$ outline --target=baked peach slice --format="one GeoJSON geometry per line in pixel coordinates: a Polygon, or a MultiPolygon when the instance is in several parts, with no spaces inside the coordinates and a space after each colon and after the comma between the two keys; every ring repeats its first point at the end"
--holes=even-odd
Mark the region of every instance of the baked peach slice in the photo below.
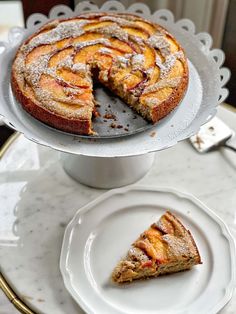
{"type": "Polygon", "coordinates": [[[102,34],[94,32],[90,32],[92,33],[86,33],[80,36],[76,37],[72,39],[72,44],[94,40],[101,39],[105,37],[102,34]]]}
{"type": "Polygon", "coordinates": [[[140,21],[135,21],[135,25],[136,24],[142,28],[151,35],[155,33],[156,31],[155,27],[149,23],[148,22],[140,21]]]}
{"type": "Polygon", "coordinates": [[[57,42],[54,44],[52,45],[54,46],[58,49],[60,49],[60,50],[69,45],[72,44],[72,40],[71,38],[67,38],[62,40],[61,40],[57,42]]]}
{"type": "Polygon", "coordinates": [[[173,66],[170,70],[167,76],[165,77],[168,79],[175,78],[178,74],[181,77],[182,76],[184,72],[184,68],[182,62],[180,60],[176,60],[174,65],[173,66]]]}
{"type": "Polygon", "coordinates": [[[102,52],[98,52],[94,55],[94,59],[96,64],[96,67],[100,68],[98,69],[100,70],[107,70],[110,74],[110,70],[113,64],[113,56],[108,54],[103,54],[102,52]]]}
{"type": "Polygon", "coordinates": [[[74,48],[70,47],[71,48],[67,48],[56,53],[51,57],[48,64],[49,68],[55,67],[60,63],[67,57],[71,55],[74,51],[74,48]]]}
{"type": "Polygon", "coordinates": [[[70,70],[61,68],[63,69],[57,69],[57,75],[65,81],[69,85],[70,85],[82,88],[89,88],[91,87],[91,83],[83,77],[80,76],[79,73],[75,73],[70,70]]]}
{"type": "Polygon", "coordinates": [[[45,90],[49,92],[50,92],[51,95],[56,96],[57,100],[59,98],[65,98],[66,96],[66,94],[64,92],[63,86],[58,83],[54,78],[48,75],[42,74],[39,82],[39,86],[43,89],[41,90],[45,90]]]}
{"type": "Polygon", "coordinates": [[[129,91],[143,83],[144,83],[146,77],[144,72],[142,71],[137,70],[132,72],[132,69],[129,65],[128,67],[121,69],[117,70],[116,68],[116,72],[111,74],[113,83],[118,86],[123,86],[123,89],[129,91]]]}
{"type": "Polygon", "coordinates": [[[112,48],[116,49],[123,52],[124,53],[133,53],[135,50],[135,48],[130,42],[128,43],[125,42],[115,38],[109,38],[109,40],[111,44],[112,48]]]}
{"type": "MultiPolygon", "coordinates": [[[[132,52],[137,50],[137,47],[131,42],[125,42],[116,38],[111,37],[106,39],[109,41],[112,48],[124,53],[132,53],[132,52]]],[[[91,33],[87,33],[73,39],[73,44],[100,39],[104,39],[104,35],[100,33],[92,32],[91,33]]]]}
{"type": "Polygon", "coordinates": [[[84,26],[83,25],[83,30],[87,31],[89,30],[98,29],[104,27],[106,27],[112,25],[116,25],[113,22],[109,21],[100,21],[102,22],[97,21],[96,22],[92,22],[84,26]]]}
{"type": "Polygon", "coordinates": [[[160,70],[156,65],[153,69],[152,73],[150,75],[150,79],[148,83],[148,85],[152,85],[156,83],[157,82],[160,75],[160,70]]]}
{"type": "Polygon", "coordinates": [[[151,47],[147,45],[146,44],[143,50],[144,59],[144,63],[143,65],[145,69],[147,69],[151,68],[155,66],[156,54],[154,48],[151,47]]]}
{"type": "Polygon", "coordinates": [[[147,39],[149,37],[149,33],[146,31],[142,29],[137,27],[138,28],[130,27],[122,27],[122,29],[130,35],[131,35],[142,38],[143,39],[147,39]]]}
{"type": "MultiPolygon", "coordinates": [[[[141,88],[141,87],[147,80],[147,75],[145,74],[145,70],[150,68],[154,68],[155,66],[155,52],[153,48],[146,45],[145,45],[143,53],[144,59],[143,63],[140,69],[134,72],[131,68],[129,69],[125,68],[127,69],[119,70],[119,71],[115,77],[115,79],[119,81],[119,80],[125,85],[126,89],[131,90],[138,87],[141,88]]],[[[154,73],[153,77],[158,77],[159,73],[158,69],[154,70],[153,69],[154,73]]]]}
{"type": "MultiPolygon", "coordinates": [[[[71,94],[66,93],[64,84],[59,82],[55,79],[49,75],[45,75],[43,74],[40,79],[40,81],[39,83],[41,88],[46,91],[50,93],[53,99],[57,101],[67,102],[71,104],[75,104],[76,106],[78,99],[82,98],[80,93],[79,90],[74,89],[73,98],[72,100],[71,98],[71,94]],[[78,92],[78,93],[75,92],[79,91],[78,92]],[[68,98],[68,102],[67,100],[68,98]],[[73,100],[74,98],[74,102],[73,100]]],[[[86,94],[91,94],[91,90],[90,93],[89,92],[86,94]]]]}
{"type": "Polygon", "coordinates": [[[174,39],[173,39],[169,36],[167,36],[166,39],[168,42],[170,46],[170,52],[173,53],[178,51],[179,50],[179,46],[178,45],[175,41],[174,39]]]}
{"type": "Polygon", "coordinates": [[[42,45],[40,46],[35,48],[27,55],[25,63],[28,65],[36,60],[37,60],[37,58],[47,54],[55,50],[55,48],[51,45],[42,45]]]}
{"type": "Polygon", "coordinates": [[[104,48],[104,45],[102,44],[93,44],[95,45],[86,46],[80,49],[79,50],[74,57],[74,63],[85,63],[91,61],[93,58],[95,53],[98,52],[99,49],[104,48]]]}
{"type": "Polygon", "coordinates": [[[142,53],[142,50],[139,44],[137,44],[132,36],[129,38],[129,43],[128,43],[132,49],[134,51],[139,54],[140,53],[142,53]]]}
{"type": "Polygon", "coordinates": [[[139,86],[145,82],[145,78],[142,76],[143,77],[133,74],[129,74],[127,77],[122,80],[122,85],[124,85],[125,86],[127,90],[131,90],[138,87],[139,86]]]}
{"type": "Polygon", "coordinates": [[[131,70],[131,67],[127,67],[123,69],[121,69],[119,70],[114,73],[112,73],[113,80],[119,82],[120,82],[126,77],[130,74],[131,70]]]}

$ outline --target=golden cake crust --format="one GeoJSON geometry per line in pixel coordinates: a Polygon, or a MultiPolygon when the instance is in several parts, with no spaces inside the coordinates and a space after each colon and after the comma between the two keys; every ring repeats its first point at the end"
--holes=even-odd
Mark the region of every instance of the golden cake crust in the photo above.
{"type": "Polygon", "coordinates": [[[134,242],[125,258],[121,260],[115,268],[112,274],[113,281],[118,283],[129,282],[138,279],[144,279],[150,277],[156,277],[163,274],[172,273],[189,269],[193,266],[202,263],[200,255],[196,244],[189,230],[186,229],[180,221],[171,213],[168,210],[159,220],[159,221],[151,225],[147,230],[142,233],[138,239],[134,242]]]}
{"type": "Polygon", "coordinates": [[[177,106],[185,94],[188,83],[188,71],[187,60],[181,47],[174,37],[163,28],[158,25],[131,14],[89,13],[65,20],[56,20],[44,25],[41,29],[26,40],[18,50],[12,68],[12,87],[14,94],[25,110],[37,119],[55,128],[68,132],[79,134],[93,134],[92,125],[92,116],[96,114],[95,102],[92,95],[93,85],[91,78],[91,68],[99,69],[98,80],[112,91],[146,119],[154,123],[166,116],[177,106]],[[58,40],[47,43],[39,41],[37,46],[37,39],[61,26],[62,32],[66,23],[84,23],[84,25],[77,29],[78,37],[63,37],[58,40]],[[68,50],[73,46],[73,65],[59,68],[59,78],[54,74],[58,72],[58,66],[62,64],[65,56],[61,57],[55,67],[45,68],[43,73],[41,69],[47,49],[50,56],[47,61],[47,67],[53,58],[56,59],[60,52],[68,50]],[[84,44],[89,42],[90,36],[96,44],[92,44],[93,47],[101,45],[100,50],[94,50],[94,57],[84,60],[83,50],[88,50],[84,44]],[[120,29],[123,36],[127,37],[125,43],[120,38],[119,32],[115,35],[109,35],[109,26],[113,33],[120,29]],[[86,65],[82,76],[81,69],[73,69],[77,63],[86,65]],[[40,78],[35,84],[34,72],[41,71],[40,78]],[[86,86],[80,86],[70,83],[75,81],[74,74],[78,75],[78,83],[86,86]],[[33,57],[33,53],[40,47],[43,51],[33,57]],[[107,27],[95,27],[99,23],[107,23],[107,27]],[[128,62],[125,67],[130,69],[125,77],[125,68],[123,62],[128,62]],[[63,43],[70,39],[70,44],[63,47],[63,43]],[[83,27],[94,27],[84,31],[83,27]],[[153,53],[154,64],[150,61],[153,53]],[[62,47],[55,49],[61,43],[62,47]],[[86,38],[80,42],[81,37],[86,38]],[[112,61],[110,66],[109,56],[112,61]],[[126,60],[123,56],[128,56],[126,60]]]}
{"type": "Polygon", "coordinates": [[[15,95],[18,100],[21,104],[24,109],[30,114],[37,119],[53,127],[69,133],[75,133],[83,135],[91,134],[91,121],[87,119],[70,119],[65,116],[58,115],[52,112],[41,106],[41,104],[36,101],[32,101],[19,87],[17,80],[12,72],[12,87],[15,95]]]}

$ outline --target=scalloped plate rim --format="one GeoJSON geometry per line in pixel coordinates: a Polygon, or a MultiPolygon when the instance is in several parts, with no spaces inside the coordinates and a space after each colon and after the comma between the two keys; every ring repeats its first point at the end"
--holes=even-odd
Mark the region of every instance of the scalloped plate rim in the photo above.
{"type": "MultiPolygon", "coordinates": [[[[235,242],[231,233],[228,227],[221,218],[200,200],[192,194],[180,191],[176,188],[170,187],[143,185],[130,185],[116,189],[110,190],[99,196],[79,209],[68,224],[65,230],[62,245],[59,264],[60,270],[65,287],[77,303],[89,314],[95,313],[89,307],[76,293],[72,286],[70,275],[67,269],[66,264],[68,257],[73,230],[77,224],[79,217],[88,211],[93,209],[95,205],[117,194],[123,194],[128,193],[133,190],[166,193],[170,193],[189,200],[195,204],[209,216],[209,218],[215,221],[220,227],[221,234],[226,238],[229,245],[232,277],[226,289],[224,295],[218,303],[216,304],[211,312],[206,314],[215,314],[225,306],[231,300],[236,284],[236,251],[235,242]]],[[[121,314],[125,314],[124,312],[120,312],[121,314]]]]}

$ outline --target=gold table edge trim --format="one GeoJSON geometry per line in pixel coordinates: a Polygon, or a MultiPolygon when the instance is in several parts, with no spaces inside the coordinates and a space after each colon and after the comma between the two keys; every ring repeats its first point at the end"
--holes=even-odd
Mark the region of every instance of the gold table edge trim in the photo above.
{"type": "MultiPolygon", "coordinates": [[[[24,314],[37,314],[31,310],[17,295],[13,290],[7,281],[4,277],[0,271],[0,287],[3,292],[11,303],[14,305],[17,310],[24,314]]],[[[8,149],[19,136],[22,133],[16,132],[15,131],[8,139],[5,143],[0,150],[0,159],[3,157],[8,149]]]]}
{"type": "Polygon", "coordinates": [[[3,145],[1,149],[0,150],[0,159],[1,159],[11,145],[19,136],[22,133],[16,132],[14,132],[7,140],[3,145]]]}
{"type": "MultiPolygon", "coordinates": [[[[1,273],[0,274],[0,287],[6,296],[9,300],[21,313],[26,314],[37,314],[31,310],[15,293],[1,273]]],[[[0,150],[0,159],[1,159],[11,145],[18,137],[21,133],[17,132],[14,132],[9,138],[0,150]]],[[[222,106],[232,112],[236,112],[236,109],[232,106],[226,103],[223,103],[222,106]]]]}
{"type": "Polygon", "coordinates": [[[3,276],[1,272],[0,274],[0,287],[6,296],[9,300],[15,307],[18,310],[22,313],[25,314],[37,314],[31,310],[16,294],[12,289],[6,280],[3,276]]]}
{"type": "Polygon", "coordinates": [[[221,106],[230,111],[236,113],[236,107],[233,106],[227,103],[222,103],[221,106]]]}

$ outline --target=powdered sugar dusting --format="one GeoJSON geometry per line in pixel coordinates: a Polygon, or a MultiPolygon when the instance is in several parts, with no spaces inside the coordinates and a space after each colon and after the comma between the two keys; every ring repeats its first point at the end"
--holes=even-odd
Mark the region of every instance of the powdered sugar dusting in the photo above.
{"type": "Polygon", "coordinates": [[[186,239],[176,237],[176,236],[168,234],[162,236],[163,240],[168,243],[168,245],[170,248],[169,253],[170,251],[172,256],[173,254],[175,257],[180,258],[183,256],[187,257],[187,256],[191,255],[191,253],[185,240],[186,239]]]}
{"type": "Polygon", "coordinates": [[[99,49],[99,52],[103,54],[108,54],[109,56],[112,52],[112,50],[108,48],[104,47],[104,48],[99,49]]]}
{"type": "Polygon", "coordinates": [[[142,47],[144,46],[144,42],[143,38],[139,37],[140,36],[129,35],[129,38],[133,41],[138,44],[142,47]]]}
{"type": "Polygon", "coordinates": [[[123,41],[127,42],[129,37],[127,33],[118,25],[114,24],[104,27],[100,27],[96,29],[96,32],[102,33],[103,34],[108,35],[112,37],[115,37],[123,41]]]}
{"type": "Polygon", "coordinates": [[[116,60],[116,64],[117,63],[119,67],[124,68],[128,66],[129,66],[130,61],[129,58],[128,58],[121,56],[117,56],[116,60]]]}
{"type": "Polygon", "coordinates": [[[48,64],[50,57],[50,55],[49,54],[38,57],[34,62],[33,62],[26,66],[26,72],[25,70],[26,75],[25,77],[28,82],[33,86],[38,86],[39,81],[42,74],[45,73],[46,70],[48,70],[48,64]]]}
{"type": "Polygon", "coordinates": [[[43,33],[40,34],[35,37],[27,44],[22,46],[22,51],[27,54],[35,48],[41,45],[50,44],[52,44],[67,38],[73,37],[72,38],[80,36],[84,34],[84,30],[81,27],[88,23],[86,20],[79,20],[81,21],[73,22],[62,22],[58,24],[55,28],[47,32],[43,33]]]}
{"type": "Polygon", "coordinates": [[[52,94],[48,91],[38,87],[39,86],[35,86],[34,88],[34,92],[38,100],[42,102],[42,103],[46,103],[49,99],[50,101],[51,95],[52,94]]]}
{"type": "Polygon", "coordinates": [[[154,48],[159,49],[162,55],[165,56],[169,55],[170,53],[170,45],[168,41],[166,39],[164,35],[159,32],[156,33],[147,39],[147,43],[153,47],[154,48]]]}
{"type": "Polygon", "coordinates": [[[146,105],[151,108],[155,106],[160,103],[160,100],[156,97],[147,97],[147,99],[146,97],[144,101],[145,105],[146,105]]]}
{"type": "Polygon", "coordinates": [[[147,255],[140,249],[135,247],[131,247],[128,252],[128,257],[132,259],[132,260],[136,260],[142,263],[145,262],[147,262],[149,259],[147,255]]]}
{"type": "Polygon", "coordinates": [[[185,57],[184,54],[182,50],[180,50],[173,53],[174,56],[175,54],[176,59],[178,59],[182,61],[186,58],[185,57]]]}
{"type": "Polygon", "coordinates": [[[85,64],[81,63],[77,63],[73,64],[71,69],[73,70],[71,71],[80,72],[85,72],[85,73],[89,71],[89,66],[85,64]]]}
{"type": "Polygon", "coordinates": [[[84,92],[83,89],[81,89],[75,88],[77,89],[70,87],[64,87],[63,90],[65,94],[65,95],[69,97],[73,95],[74,96],[80,95],[84,92]]]}
{"type": "Polygon", "coordinates": [[[134,54],[132,58],[131,64],[132,63],[133,70],[138,70],[143,69],[144,61],[144,55],[142,54],[134,54]]]}
{"type": "Polygon", "coordinates": [[[159,55],[156,55],[155,62],[157,66],[161,69],[163,66],[162,60],[161,59],[159,55]]]}
{"type": "Polygon", "coordinates": [[[14,66],[17,73],[17,74],[21,74],[20,75],[24,73],[25,69],[25,59],[23,55],[21,54],[19,54],[15,60],[14,66]]]}
{"type": "Polygon", "coordinates": [[[109,21],[114,22],[122,26],[133,27],[137,27],[137,23],[136,25],[133,21],[130,21],[126,19],[121,17],[111,16],[104,16],[99,19],[101,21],[109,21]]]}
{"type": "Polygon", "coordinates": [[[162,88],[174,88],[178,86],[181,80],[181,77],[175,77],[177,78],[167,79],[161,80],[154,84],[145,88],[143,92],[143,95],[150,93],[156,92],[157,91],[162,88]]]}
{"type": "Polygon", "coordinates": [[[76,49],[80,49],[88,46],[99,44],[107,45],[110,46],[110,41],[108,39],[102,38],[98,38],[100,39],[97,39],[89,41],[85,41],[77,43],[74,45],[76,49]]]}
{"type": "Polygon", "coordinates": [[[164,63],[162,63],[161,59],[157,54],[156,57],[156,64],[160,69],[160,77],[161,79],[166,77],[171,70],[175,64],[177,59],[183,60],[184,56],[184,55],[182,51],[178,51],[174,53],[167,56],[164,63]]]}
{"type": "Polygon", "coordinates": [[[72,56],[67,56],[67,57],[63,59],[57,64],[57,68],[59,69],[62,68],[66,68],[71,69],[73,65],[73,60],[72,56]]]}

